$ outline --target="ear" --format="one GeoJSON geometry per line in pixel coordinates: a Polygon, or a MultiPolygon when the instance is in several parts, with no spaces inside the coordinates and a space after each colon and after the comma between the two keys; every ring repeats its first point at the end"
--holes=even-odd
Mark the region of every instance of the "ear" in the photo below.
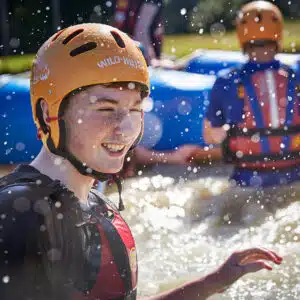
{"type": "Polygon", "coordinates": [[[44,121],[47,126],[49,125],[49,111],[47,102],[43,99],[42,99],[40,103],[40,105],[42,112],[42,116],[44,121]]]}

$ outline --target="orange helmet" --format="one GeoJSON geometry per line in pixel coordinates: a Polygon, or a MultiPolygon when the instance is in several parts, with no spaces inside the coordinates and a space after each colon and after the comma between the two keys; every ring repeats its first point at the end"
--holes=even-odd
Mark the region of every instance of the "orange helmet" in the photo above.
{"type": "Polygon", "coordinates": [[[149,91],[149,76],[146,63],[142,53],[133,40],[128,35],[113,27],[101,24],[91,24],[82,24],[69,27],[58,32],[48,39],[39,50],[32,67],[30,88],[32,109],[34,121],[39,129],[39,133],[44,145],[49,151],[67,158],[79,169],[82,164],[70,154],[66,154],[65,143],[64,139],[65,135],[65,129],[64,122],[61,118],[64,98],[72,92],[82,87],[99,84],[120,83],[132,82],[143,86],[147,95],[149,91]],[[49,117],[49,126],[44,123],[41,115],[40,100],[43,99],[48,103],[49,117]]]}
{"type": "Polygon", "coordinates": [[[253,1],[243,6],[239,12],[236,19],[237,33],[238,39],[242,48],[246,43],[253,41],[254,42],[263,40],[274,41],[280,44],[282,38],[283,26],[283,18],[281,13],[279,9],[273,4],[269,2],[265,1],[253,1]]]}
{"type": "Polygon", "coordinates": [[[45,146],[49,148],[49,138],[51,139],[55,148],[59,147],[60,135],[59,120],[52,120],[58,117],[63,99],[71,92],[81,87],[99,84],[104,84],[118,82],[134,82],[143,85],[148,92],[149,90],[149,77],[146,63],[142,53],[133,40],[129,38],[126,34],[112,27],[101,24],[81,24],[63,29],[48,39],[41,47],[38,52],[32,68],[30,92],[31,92],[31,101],[34,121],[39,129],[41,126],[37,112],[37,107],[39,100],[43,99],[47,102],[49,109],[49,114],[52,119],[49,130],[40,130],[41,137],[45,146]]]}

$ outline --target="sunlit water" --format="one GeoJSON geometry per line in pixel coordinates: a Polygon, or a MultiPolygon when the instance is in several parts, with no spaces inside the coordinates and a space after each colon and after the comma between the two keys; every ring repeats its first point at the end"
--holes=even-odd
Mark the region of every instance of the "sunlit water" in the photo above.
{"type": "MultiPolygon", "coordinates": [[[[300,201],[300,185],[273,191],[272,195],[253,195],[238,191],[229,184],[227,178],[230,170],[222,166],[214,168],[197,168],[165,167],[133,179],[127,180],[124,185],[123,197],[126,205],[126,210],[123,214],[130,226],[136,239],[139,263],[139,294],[143,296],[152,295],[178,286],[186,281],[200,277],[216,269],[233,251],[258,246],[269,248],[276,251],[285,258],[281,266],[273,265],[273,271],[262,271],[245,276],[237,282],[224,293],[213,296],[209,299],[300,299],[300,249],[299,245],[300,235],[300,201]],[[229,195],[227,201],[225,195],[229,195]]],[[[118,201],[118,193],[113,193],[109,195],[113,200],[118,201]]],[[[8,169],[2,171],[1,176],[6,173],[8,169]]]]}
{"type": "MultiPolygon", "coordinates": [[[[233,251],[257,246],[269,248],[274,250],[284,257],[284,261],[281,266],[274,265],[273,271],[262,271],[245,276],[237,282],[223,294],[214,295],[211,299],[300,299],[300,250],[299,246],[300,232],[299,215],[300,203],[295,200],[300,198],[297,188],[289,188],[273,191],[272,195],[247,195],[243,192],[239,192],[230,186],[223,168],[221,168],[221,175],[213,175],[218,168],[205,170],[191,169],[184,174],[191,179],[178,178],[177,174],[183,174],[178,167],[169,169],[164,175],[151,174],[148,176],[144,174],[138,178],[129,180],[125,183],[123,197],[126,201],[126,210],[124,215],[134,234],[137,244],[139,264],[139,292],[141,296],[152,295],[177,286],[188,280],[199,277],[212,271],[223,262],[233,251]],[[229,195],[229,201],[224,199],[224,195],[229,195]],[[210,210],[212,202],[214,209],[210,210]],[[210,200],[214,197],[215,201],[210,200]]],[[[117,194],[113,193],[110,198],[117,200],[117,194]]]]}

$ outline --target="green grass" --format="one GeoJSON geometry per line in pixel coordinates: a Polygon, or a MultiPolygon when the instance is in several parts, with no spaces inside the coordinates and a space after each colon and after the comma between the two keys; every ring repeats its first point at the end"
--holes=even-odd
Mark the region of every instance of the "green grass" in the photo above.
{"type": "MultiPolygon", "coordinates": [[[[233,50],[240,50],[236,36],[234,31],[228,32],[223,36],[216,36],[212,37],[210,34],[202,34],[204,35],[196,34],[172,35],[167,35],[165,39],[163,51],[166,55],[170,55],[180,57],[187,55],[199,48],[206,49],[233,50]]],[[[34,55],[21,55],[19,56],[13,56],[4,59],[0,57],[0,74],[7,73],[19,73],[30,69],[34,55]]],[[[284,35],[283,51],[287,53],[300,53],[300,21],[295,22],[286,22],[285,26],[284,35]]]]}
{"type": "Polygon", "coordinates": [[[27,55],[11,56],[5,58],[1,57],[0,60],[0,74],[6,73],[10,73],[14,74],[29,70],[31,67],[34,56],[33,54],[25,54],[27,55]]]}
{"type": "MultiPolygon", "coordinates": [[[[228,32],[223,36],[212,36],[208,34],[202,34],[204,35],[196,34],[174,35],[166,36],[164,44],[164,53],[168,55],[176,55],[177,57],[181,57],[189,54],[195,50],[200,48],[205,49],[232,50],[240,50],[235,31],[228,32]]],[[[290,53],[300,53],[300,21],[296,22],[287,22],[285,25],[283,45],[283,52],[290,53]]]]}

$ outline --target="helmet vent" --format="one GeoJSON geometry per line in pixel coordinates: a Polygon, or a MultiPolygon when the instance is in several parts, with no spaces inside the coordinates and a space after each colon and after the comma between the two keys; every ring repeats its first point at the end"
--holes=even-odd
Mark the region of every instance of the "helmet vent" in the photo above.
{"type": "Polygon", "coordinates": [[[61,30],[56,34],[52,40],[53,43],[65,30],[66,29],[63,29],[61,30]]]}
{"type": "Polygon", "coordinates": [[[272,21],[276,23],[277,22],[279,21],[277,17],[276,16],[272,16],[272,21]]]}
{"type": "Polygon", "coordinates": [[[71,56],[73,57],[85,52],[86,52],[93,49],[97,47],[97,44],[94,42],[90,42],[85,44],[84,44],[77,48],[73,49],[70,53],[71,56]]]}
{"type": "Polygon", "coordinates": [[[71,41],[71,40],[84,31],[84,29],[79,29],[75,31],[65,38],[63,42],[61,42],[65,45],[71,41]]]}
{"type": "Polygon", "coordinates": [[[121,48],[125,48],[125,43],[121,37],[117,32],[113,31],[111,31],[111,33],[119,47],[121,48]]]}
{"type": "Polygon", "coordinates": [[[256,22],[259,23],[262,21],[262,14],[258,13],[255,19],[256,22]]]}

